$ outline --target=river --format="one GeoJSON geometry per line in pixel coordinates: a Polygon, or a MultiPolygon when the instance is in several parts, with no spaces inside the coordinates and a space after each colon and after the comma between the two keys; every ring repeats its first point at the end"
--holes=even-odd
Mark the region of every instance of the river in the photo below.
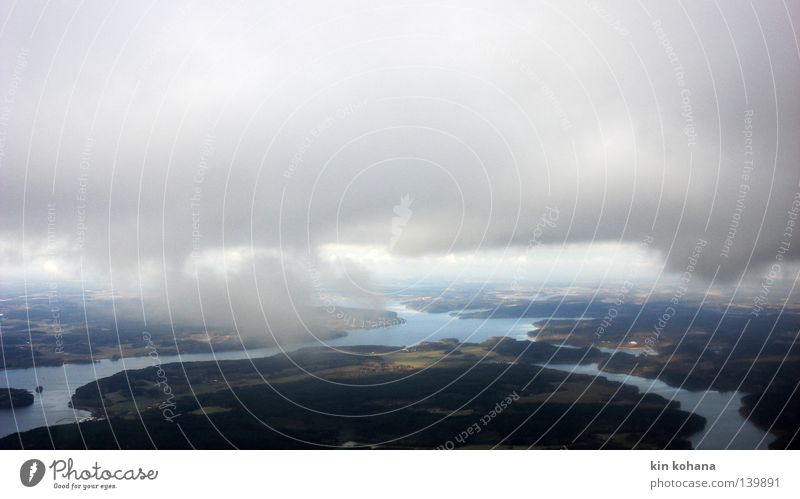
{"type": "MultiPolygon", "coordinates": [[[[91,364],[72,364],[22,369],[11,369],[0,372],[0,385],[33,390],[38,385],[44,386],[44,392],[35,395],[33,405],[15,410],[0,410],[0,437],[38,427],[69,423],[89,418],[88,412],[73,409],[67,405],[76,388],[100,378],[106,377],[127,369],[139,369],[153,365],[153,359],[149,357],[134,357],[115,360],[104,360],[91,364]]],[[[721,393],[716,391],[696,392],[671,387],[660,381],[599,371],[596,365],[550,365],[546,367],[584,374],[588,374],[636,386],[643,392],[649,391],[679,402],[684,410],[695,412],[707,419],[706,428],[691,438],[694,447],[718,449],[726,447],[744,449],[765,448],[772,439],[738,413],[742,394],[737,392],[721,393]]],[[[506,336],[518,339],[527,339],[527,333],[537,318],[511,319],[456,319],[446,314],[432,314],[410,310],[396,304],[393,308],[406,320],[405,324],[393,327],[351,331],[349,335],[326,342],[333,348],[351,345],[384,345],[401,347],[413,345],[419,342],[453,338],[466,342],[480,342],[491,337],[506,336]]],[[[263,357],[282,352],[279,347],[201,354],[167,355],[158,357],[161,363],[225,360],[263,357]]],[[[310,344],[298,344],[284,347],[283,351],[292,351],[310,344]]]]}
{"type": "Polygon", "coordinates": [[[680,402],[681,409],[698,414],[706,419],[706,425],[703,430],[693,435],[689,439],[695,449],[766,449],[774,437],[761,430],[748,420],[740,415],[738,411],[744,394],[737,392],[725,393],[713,390],[701,391],[691,391],[670,386],[662,381],[623,374],[608,373],[600,370],[596,363],[583,365],[565,364],[548,364],[547,368],[579,374],[585,374],[635,386],[643,393],[654,393],[667,399],[680,402]]]}

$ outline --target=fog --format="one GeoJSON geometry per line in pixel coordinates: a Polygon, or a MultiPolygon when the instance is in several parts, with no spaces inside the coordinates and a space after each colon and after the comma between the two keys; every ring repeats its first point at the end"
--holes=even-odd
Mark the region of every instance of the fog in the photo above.
{"type": "Polygon", "coordinates": [[[370,306],[382,306],[378,290],[388,276],[406,280],[508,277],[521,266],[530,281],[568,281],[589,276],[599,284],[619,277],[643,240],[651,241],[644,264],[654,282],[684,270],[698,240],[708,241],[697,263],[696,283],[756,283],[777,263],[777,278],[793,282],[800,245],[791,238],[799,200],[800,50],[794,41],[799,2],[773,3],[583,2],[570,3],[468,2],[238,2],[222,7],[206,1],[121,5],[91,0],[82,4],[30,2],[0,5],[0,269],[9,281],[87,281],[146,297],[151,309],[188,322],[208,314],[225,323],[259,330],[267,320],[280,330],[304,327],[296,318],[319,301],[322,288],[370,306]],[[546,212],[558,215],[542,225],[546,212]]]}

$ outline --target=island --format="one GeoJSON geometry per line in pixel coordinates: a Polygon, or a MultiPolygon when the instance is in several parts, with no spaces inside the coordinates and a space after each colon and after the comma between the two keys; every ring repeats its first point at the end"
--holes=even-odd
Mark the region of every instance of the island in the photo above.
{"type": "Polygon", "coordinates": [[[644,378],[661,380],[671,386],[693,391],[716,390],[722,392],[739,392],[745,394],[739,412],[760,429],[777,437],[768,447],[775,449],[797,449],[800,445],[800,393],[797,387],[800,374],[800,305],[794,302],[779,306],[775,304],[764,306],[754,315],[752,303],[727,302],[718,296],[686,295],[676,302],[669,290],[644,296],[633,293],[620,301],[620,290],[593,290],[586,288],[571,288],[567,291],[555,288],[545,290],[533,299],[507,291],[476,294],[466,290],[441,296],[432,292],[420,297],[409,297],[404,303],[413,310],[446,312],[460,319],[531,318],[531,330],[527,333],[531,341],[588,349],[599,349],[612,355],[598,363],[598,369],[607,373],[630,374],[644,378]]]}
{"type": "Polygon", "coordinates": [[[121,372],[77,388],[72,400],[73,407],[90,411],[94,419],[80,423],[35,429],[0,439],[0,449],[34,448],[89,449],[228,449],[385,448],[392,449],[518,448],[557,449],[632,449],[692,448],[688,437],[704,428],[705,418],[681,409],[679,404],[654,394],[643,394],[635,387],[595,377],[545,368],[543,362],[581,363],[607,360],[608,354],[595,349],[562,348],[506,338],[494,338],[478,344],[444,340],[407,347],[359,346],[335,349],[316,347],[259,359],[173,364],[121,372]]]}
{"type": "Polygon", "coordinates": [[[32,405],[34,402],[34,396],[30,391],[23,389],[19,389],[8,387],[0,387],[0,409],[13,409],[32,405]]]}

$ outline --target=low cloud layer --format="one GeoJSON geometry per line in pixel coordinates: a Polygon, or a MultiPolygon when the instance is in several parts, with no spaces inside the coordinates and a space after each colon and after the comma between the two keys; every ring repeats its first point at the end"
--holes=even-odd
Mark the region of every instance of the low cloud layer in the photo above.
{"type": "MultiPolygon", "coordinates": [[[[37,2],[3,6],[0,51],[0,265],[8,279],[86,279],[137,292],[145,291],[188,317],[196,317],[200,298],[257,325],[263,321],[261,307],[283,325],[294,319],[291,303],[315,304],[314,266],[327,266],[331,251],[356,246],[380,260],[410,262],[469,255],[505,255],[531,262],[533,278],[550,275],[536,261],[563,247],[582,247],[602,258],[615,243],[633,249],[647,238],[652,255],[670,271],[682,271],[698,240],[708,241],[697,266],[704,279],[731,283],[746,273],[758,276],[778,261],[784,275],[800,255],[792,231],[799,206],[800,54],[793,33],[800,12],[795,2],[764,4],[734,3],[693,5],[659,2],[557,5],[504,2],[487,7],[480,3],[318,3],[244,2],[222,8],[208,2],[145,6],[90,2],[81,6],[37,2]],[[541,227],[542,216],[557,209],[557,222],[541,227]]],[[[377,283],[356,255],[341,268],[326,270],[326,285],[373,301],[377,283]]]]}

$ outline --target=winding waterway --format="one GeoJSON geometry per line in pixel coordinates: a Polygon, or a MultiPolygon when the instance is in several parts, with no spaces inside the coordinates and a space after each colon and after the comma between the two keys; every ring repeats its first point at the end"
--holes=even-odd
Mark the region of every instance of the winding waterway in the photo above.
{"type": "MultiPolygon", "coordinates": [[[[69,423],[89,418],[88,412],[69,408],[69,401],[76,388],[100,378],[109,376],[127,369],[140,369],[154,365],[151,357],[132,357],[114,361],[104,360],[91,364],[75,364],[0,371],[0,386],[31,389],[40,385],[44,387],[44,392],[37,394],[33,405],[15,410],[0,410],[0,437],[38,427],[69,423]]],[[[661,381],[600,371],[596,364],[588,365],[550,365],[546,367],[582,374],[588,374],[636,386],[643,392],[655,393],[668,399],[680,402],[682,409],[695,412],[707,419],[706,429],[692,436],[691,441],[696,448],[735,448],[742,449],[765,448],[773,438],[739,415],[742,394],[737,392],[723,393],[715,391],[693,392],[669,386],[661,381]]],[[[410,346],[420,342],[454,338],[464,342],[479,342],[500,335],[525,340],[532,323],[539,319],[456,319],[446,314],[432,314],[408,310],[400,306],[394,306],[407,323],[393,327],[351,331],[348,335],[328,342],[329,346],[367,345],[410,346]]],[[[279,347],[232,351],[203,354],[165,355],[159,358],[160,363],[226,360],[263,357],[280,353],[279,347]]],[[[292,351],[310,344],[286,346],[283,351],[292,351]]]]}

